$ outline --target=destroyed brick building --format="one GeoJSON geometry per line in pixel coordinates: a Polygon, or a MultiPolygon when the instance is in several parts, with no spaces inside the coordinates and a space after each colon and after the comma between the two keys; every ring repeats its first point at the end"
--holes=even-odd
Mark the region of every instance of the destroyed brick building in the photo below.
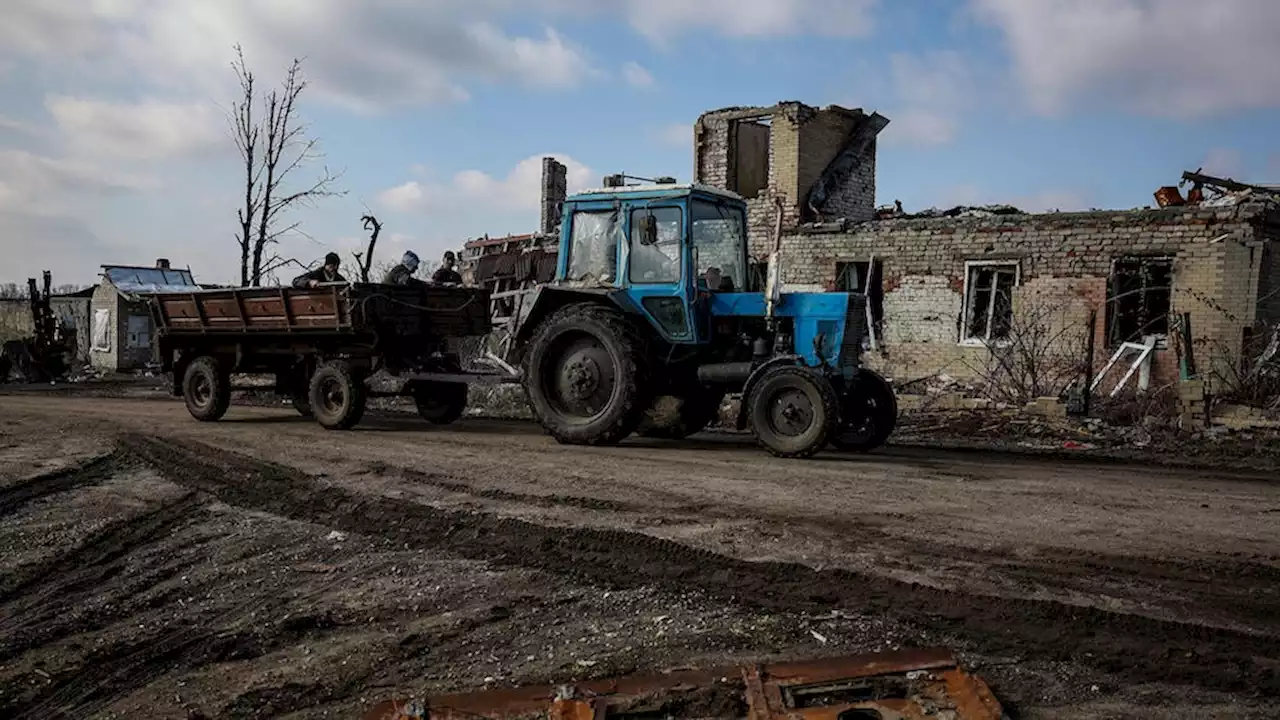
{"type": "Polygon", "coordinates": [[[1091,311],[1097,311],[1094,364],[1100,368],[1122,342],[1152,342],[1150,373],[1156,382],[1177,377],[1180,349],[1169,342],[1170,317],[1188,314],[1196,343],[1223,362],[1241,355],[1258,325],[1280,322],[1280,264],[1274,248],[1280,237],[1280,214],[1266,197],[1237,193],[1201,205],[1120,211],[1035,214],[977,212],[973,216],[875,219],[875,137],[888,121],[873,113],[834,107],[819,109],[789,102],[765,108],[730,108],[703,114],[695,126],[695,181],[744,194],[751,206],[750,244],[755,261],[762,263],[771,247],[778,198],[783,209],[784,281],[789,289],[867,291],[877,335],[871,361],[900,383],[937,374],[968,380],[981,375],[992,351],[1017,331],[1019,314],[1048,309],[1054,327],[1086,328],[1091,311]]]}

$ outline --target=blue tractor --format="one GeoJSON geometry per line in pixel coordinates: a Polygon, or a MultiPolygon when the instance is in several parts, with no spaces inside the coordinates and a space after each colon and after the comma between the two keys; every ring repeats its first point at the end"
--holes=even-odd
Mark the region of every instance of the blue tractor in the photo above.
{"type": "Polygon", "coordinates": [[[542,426],[562,444],[611,445],[636,432],[649,437],[680,438],[704,429],[716,417],[727,393],[742,393],[737,427],[750,428],[762,446],[780,457],[809,457],[829,444],[841,449],[868,451],[883,444],[893,430],[898,410],[890,383],[859,363],[867,331],[865,295],[845,293],[780,293],[778,250],[771,255],[766,279],[749,276],[746,204],[739,195],[712,187],[665,182],[629,187],[616,178],[611,186],[570,196],[564,207],[556,278],[534,292],[513,343],[530,405],[542,426]],[[663,423],[653,420],[652,406],[662,397],[675,398],[676,408],[663,423]]]}

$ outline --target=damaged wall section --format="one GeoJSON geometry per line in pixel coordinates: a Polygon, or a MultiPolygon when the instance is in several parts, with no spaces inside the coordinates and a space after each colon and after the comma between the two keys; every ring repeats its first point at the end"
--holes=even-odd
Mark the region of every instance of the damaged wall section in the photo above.
{"type": "Polygon", "coordinates": [[[1237,357],[1256,322],[1280,322],[1280,269],[1275,244],[1280,238],[1280,217],[1272,204],[1250,202],[1238,206],[960,218],[885,220],[863,223],[812,224],[791,230],[784,240],[784,276],[789,289],[866,290],[881,303],[879,348],[869,359],[900,382],[942,373],[958,379],[978,380],[992,344],[1007,343],[1010,330],[1025,313],[1047,311],[1054,324],[1085,328],[1091,310],[1097,311],[1095,368],[1106,362],[1119,343],[1157,335],[1153,364],[1153,382],[1171,382],[1178,374],[1178,350],[1167,341],[1170,314],[1191,313],[1193,336],[1213,355],[1215,349],[1237,357]],[[865,268],[874,259],[869,288],[865,268]]]}
{"type": "Polygon", "coordinates": [[[760,258],[772,249],[770,243],[776,219],[775,196],[783,200],[785,227],[805,222],[840,219],[858,222],[873,218],[875,210],[875,136],[888,120],[878,115],[834,106],[819,109],[796,102],[785,102],[769,107],[733,107],[702,114],[695,124],[695,182],[732,190],[747,198],[750,246],[753,257],[760,258]]]}

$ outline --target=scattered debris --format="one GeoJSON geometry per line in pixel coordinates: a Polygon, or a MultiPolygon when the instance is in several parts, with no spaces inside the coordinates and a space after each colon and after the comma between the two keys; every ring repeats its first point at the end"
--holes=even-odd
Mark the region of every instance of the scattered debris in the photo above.
{"type": "Polygon", "coordinates": [[[368,720],[470,720],[479,717],[501,720],[540,716],[561,720],[588,720],[616,715],[680,718],[855,718],[886,717],[905,718],[950,717],[957,720],[1000,719],[1004,713],[985,681],[961,668],[948,650],[916,650],[867,655],[844,659],[709,670],[685,670],[654,677],[624,677],[572,684],[435,696],[424,700],[386,701],[364,716],[368,720]]]}

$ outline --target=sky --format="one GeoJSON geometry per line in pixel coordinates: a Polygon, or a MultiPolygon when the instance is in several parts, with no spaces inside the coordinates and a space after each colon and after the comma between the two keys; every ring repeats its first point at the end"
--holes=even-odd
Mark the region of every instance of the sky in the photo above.
{"type": "Polygon", "coordinates": [[[300,114],[324,155],[292,176],[295,187],[311,181],[324,165],[340,175],[341,194],[293,213],[303,232],[282,238],[279,253],[310,263],[332,248],[348,255],[365,243],[360,217],[372,212],[384,225],[377,260],[389,263],[411,248],[429,265],[470,237],[536,230],[541,157],[552,154],[568,165],[570,190],[594,187],[610,172],[692,179],[692,123],[705,110],[791,100],[879,111],[891,119],[878,144],[877,202],[901,200],[908,211],[965,204],[1010,203],[1031,211],[1149,206],[1154,191],[1195,168],[1252,182],[1280,182],[1280,2],[1268,0],[492,0],[6,0],[0,49],[0,282],[18,282],[51,268],[56,283],[92,283],[101,263],[149,265],[162,256],[211,284],[238,280],[235,212],[244,185],[225,111],[236,98],[232,48],[239,43],[260,84],[278,84],[292,59],[301,57],[307,81],[300,114]]]}

